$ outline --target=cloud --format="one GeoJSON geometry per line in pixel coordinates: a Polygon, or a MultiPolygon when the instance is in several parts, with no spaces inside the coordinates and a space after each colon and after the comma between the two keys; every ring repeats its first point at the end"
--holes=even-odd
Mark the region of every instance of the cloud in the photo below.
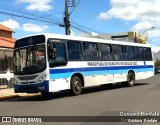
{"type": "Polygon", "coordinates": [[[94,32],[91,32],[92,37],[93,36],[97,36],[98,34],[94,32]]]}
{"type": "Polygon", "coordinates": [[[104,12],[100,13],[98,17],[97,18],[97,19],[102,20],[107,20],[112,18],[110,15],[104,12]]]}
{"type": "Polygon", "coordinates": [[[157,38],[156,38],[150,41],[154,42],[158,40],[157,38]]]}
{"type": "Polygon", "coordinates": [[[0,24],[1,24],[11,29],[13,29],[20,28],[19,23],[17,21],[10,19],[7,20],[2,22],[0,22],[0,24]]]}
{"type": "Polygon", "coordinates": [[[160,47],[154,46],[152,46],[152,50],[155,54],[156,53],[159,51],[160,51],[160,47]]]}
{"type": "Polygon", "coordinates": [[[160,35],[160,30],[156,29],[157,30],[154,30],[150,31],[152,30],[148,31],[148,36],[151,37],[159,37],[160,35]]]}
{"type": "Polygon", "coordinates": [[[32,10],[43,11],[47,11],[53,9],[53,7],[49,4],[53,1],[51,0],[17,0],[18,3],[23,3],[30,4],[25,8],[28,10],[32,10]]]}
{"type": "Polygon", "coordinates": [[[136,31],[144,31],[146,29],[153,27],[154,25],[152,22],[148,21],[144,21],[140,22],[135,25],[131,28],[131,30],[136,31]]]}
{"type": "Polygon", "coordinates": [[[133,27],[129,30],[136,31],[143,33],[143,32],[148,33],[148,36],[151,37],[159,37],[160,35],[160,29],[159,31],[160,27],[160,22],[158,21],[159,22],[155,21],[144,21],[140,22],[136,23],[138,24],[133,25],[133,27]],[[155,28],[154,29],[150,29],[148,28],[154,27],[155,25],[155,28]],[[150,30],[145,30],[148,29],[150,30]]]}
{"type": "Polygon", "coordinates": [[[75,32],[74,34],[73,30],[70,30],[70,34],[71,36],[75,36],[75,32]]]}
{"type": "Polygon", "coordinates": [[[160,20],[160,11],[159,7],[160,5],[160,1],[158,0],[133,0],[135,1],[127,0],[110,0],[111,8],[111,9],[106,12],[103,12],[99,14],[98,18],[102,20],[105,20],[113,18],[118,18],[124,20],[139,20],[143,21],[146,20],[155,21],[160,20]],[[108,18],[109,17],[111,18],[108,18]]]}
{"type": "Polygon", "coordinates": [[[97,19],[102,20],[108,20],[114,18],[120,19],[124,21],[136,21],[137,23],[130,28],[130,30],[135,31],[142,33],[147,29],[153,27],[156,29],[148,30],[144,33],[148,33],[148,36],[151,37],[160,37],[160,8],[159,10],[160,4],[160,0],[110,0],[110,3],[111,7],[108,11],[104,12],[101,12],[97,17],[97,19]]]}
{"type": "Polygon", "coordinates": [[[127,0],[111,0],[110,2],[112,6],[117,7],[122,7],[128,5],[137,5],[137,3],[141,0],[133,0],[135,1],[127,0]]]}
{"type": "Polygon", "coordinates": [[[48,28],[48,26],[44,25],[38,25],[30,23],[25,23],[27,24],[23,24],[23,29],[24,31],[33,32],[41,32],[48,28]]]}

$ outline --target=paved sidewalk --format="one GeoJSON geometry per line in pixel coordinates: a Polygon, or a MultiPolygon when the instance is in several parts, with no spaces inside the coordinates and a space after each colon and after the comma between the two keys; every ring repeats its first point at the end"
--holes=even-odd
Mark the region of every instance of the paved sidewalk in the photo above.
{"type": "Polygon", "coordinates": [[[14,93],[14,89],[12,88],[8,88],[10,89],[0,89],[0,101],[7,99],[9,99],[21,97],[29,96],[40,95],[38,93],[34,94],[20,93],[14,93]]]}

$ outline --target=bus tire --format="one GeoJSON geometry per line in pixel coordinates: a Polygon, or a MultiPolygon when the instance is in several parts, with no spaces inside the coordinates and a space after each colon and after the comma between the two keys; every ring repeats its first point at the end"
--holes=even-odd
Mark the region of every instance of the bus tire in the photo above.
{"type": "Polygon", "coordinates": [[[82,88],[82,83],[81,79],[77,76],[73,76],[75,77],[72,77],[71,82],[71,91],[74,96],[79,95],[81,94],[82,88]]]}
{"type": "Polygon", "coordinates": [[[130,72],[129,71],[127,78],[127,82],[125,82],[125,85],[129,87],[133,87],[135,83],[135,77],[134,73],[130,72]]]}

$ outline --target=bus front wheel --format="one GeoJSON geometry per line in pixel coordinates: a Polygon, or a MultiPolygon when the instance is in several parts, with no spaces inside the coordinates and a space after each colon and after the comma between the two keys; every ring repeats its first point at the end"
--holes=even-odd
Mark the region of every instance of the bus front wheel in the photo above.
{"type": "Polygon", "coordinates": [[[127,78],[127,82],[125,82],[125,85],[129,87],[133,87],[135,83],[135,77],[134,73],[130,72],[129,71],[127,78]]]}
{"type": "Polygon", "coordinates": [[[72,94],[76,96],[77,95],[81,94],[82,88],[82,83],[81,79],[77,76],[73,76],[75,77],[72,77],[71,82],[71,88],[72,94]]]}

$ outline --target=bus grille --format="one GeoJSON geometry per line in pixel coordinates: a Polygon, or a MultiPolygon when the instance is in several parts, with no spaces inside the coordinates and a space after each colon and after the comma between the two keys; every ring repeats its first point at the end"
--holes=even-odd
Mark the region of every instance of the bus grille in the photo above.
{"type": "Polygon", "coordinates": [[[34,75],[32,76],[28,76],[22,77],[18,77],[18,79],[23,80],[31,80],[35,79],[38,75],[34,75]]]}

